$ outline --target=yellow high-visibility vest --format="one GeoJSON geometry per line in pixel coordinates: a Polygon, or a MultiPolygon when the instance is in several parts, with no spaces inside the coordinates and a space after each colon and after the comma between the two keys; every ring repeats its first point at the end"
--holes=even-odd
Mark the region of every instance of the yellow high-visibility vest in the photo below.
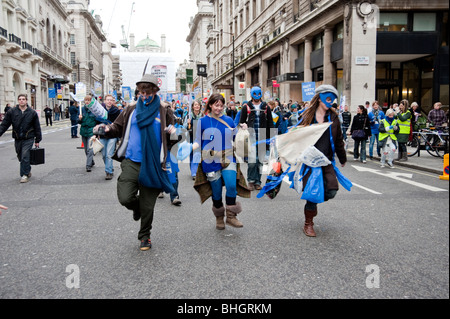
{"type": "MultiPolygon", "coordinates": [[[[411,124],[411,117],[405,121],[403,121],[397,120],[398,124],[399,124],[400,130],[399,134],[410,134],[411,124]]],[[[408,111],[402,114],[402,116],[404,116],[409,113],[411,114],[409,110],[408,111]]]]}
{"type": "Polygon", "coordinates": [[[381,141],[387,138],[387,137],[391,137],[392,140],[396,141],[397,139],[397,138],[394,132],[394,129],[390,130],[386,129],[389,127],[398,125],[397,119],[392,122],[392,124],[389,124],[386,119],[383,119],[382,122],[383,123],[386,130],[386,132],[384,133],[380,132],[379,135],[379,141],[381,141]]]}

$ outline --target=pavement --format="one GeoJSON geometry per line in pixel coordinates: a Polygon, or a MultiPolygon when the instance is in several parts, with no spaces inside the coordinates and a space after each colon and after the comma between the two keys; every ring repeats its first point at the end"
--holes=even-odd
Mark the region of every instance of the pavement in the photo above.
{"type": "MultiPolygon", "coordinates": [[[[435,157],[431,155],[425,150],[420,150],[420,156],[417,154],[411,157],[408,157],[408,162],[399,162],[394,159],[394,165],[399,166],[415,169],[435,174],[442,175],[444,166],[444,160],[441,158],[435,157]]],[[[347,140],[348,142],[347,153],[351,155],[348,156],[348,162],[353,161],[354,147],[354,143],[353,139],[349,136],[347,140]]],[[[367,143],[367,161],[380,162],[380,157],[377,157],[376,142],[373,149],[374,151],[374,156],[372,160],[369,159],[369,143],[367,143]]],[[[397,153],[395,157],[397,159],[397,153]]]]}

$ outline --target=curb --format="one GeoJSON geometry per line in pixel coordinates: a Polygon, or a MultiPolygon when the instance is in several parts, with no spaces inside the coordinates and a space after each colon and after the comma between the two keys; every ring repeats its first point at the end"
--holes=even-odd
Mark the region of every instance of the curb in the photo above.
{"type": "MultiPolygon", "coordinates": [[[[409,168],[427,172],[438,175],[442,175],[442,171],[434,169],[421,166],[403,162],[399,162],[395,160],[394,159],[394,164],[398,166],[401,166],[409,168]]],[[[381,159],[381,158],[377,156],[375,156],[373,157],[374,161],[376,158],[379,162],[381,159]]],[[[353,155],[354,155],[354,152],[349,150],[347,150],[347,153],[353,155]]]]}

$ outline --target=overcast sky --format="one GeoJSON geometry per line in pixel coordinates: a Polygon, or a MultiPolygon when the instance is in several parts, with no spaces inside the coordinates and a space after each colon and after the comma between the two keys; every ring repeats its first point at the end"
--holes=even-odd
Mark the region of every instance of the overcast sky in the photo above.
{"type": "Polygon", "coordinates": [[[173,56],[178,64],[189,58],[189,45],[186,41],[189,31],[189,22],[191,17],[194,17],[197,12],[196,0],[121,0],[90,0],[90,10],[95,10],[94,15],[100,15],[103,22],[103,29],[107,34],[108,40],[120,47],[120,40],[123,38],[121,25],[124,25],[128,37],[128,31],[135,34],[135,44],[149,36],[154,41],[161,45],[161,35],[166,34],[166,48],[173,56]],[[133,2],[135,3],[134,7],[133,14],[131,15],[133,2]]]}

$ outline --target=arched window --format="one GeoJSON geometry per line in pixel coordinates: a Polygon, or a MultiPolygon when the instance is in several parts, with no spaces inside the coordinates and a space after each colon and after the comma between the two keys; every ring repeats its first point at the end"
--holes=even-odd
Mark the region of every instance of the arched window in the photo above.
{"type": "Polygon", "coordinates": [[[58,55],[62,56],[62,48],[63,44],[61,31],[59,29],[58,34],[58,42],[57,49],[58,55]]]}
{"type": "Polygon", "coordinates": [[[52,29],[53,41],[53,45],[52,47],[53,51],[57,52],[57,45],[58,47],[57,36],[56,27],[54,24],[52,29]]]}
{"type": "Polygon", "coordinates": [[[49,19],[47,19],[46,24],[46,44],[48,48],[51,48],[52,46],[52,39],[50,23],[49,19]]]}

